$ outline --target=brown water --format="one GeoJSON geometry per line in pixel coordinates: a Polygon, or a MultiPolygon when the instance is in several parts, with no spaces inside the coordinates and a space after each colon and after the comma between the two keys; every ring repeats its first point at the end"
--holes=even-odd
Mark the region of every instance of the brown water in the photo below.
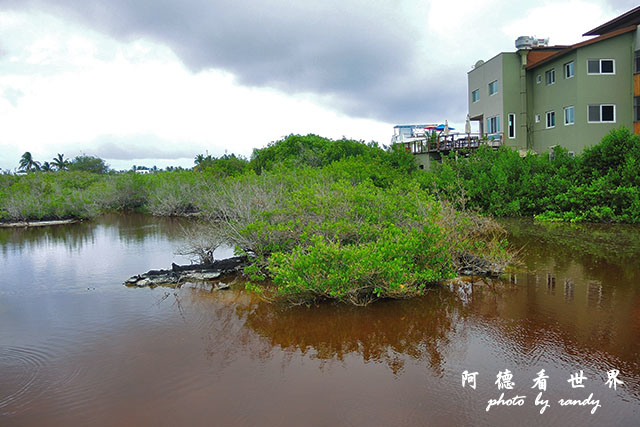
{"type": "Polygon", "coordinates": [[[130,289],[120,284],[131,275],[187,260],[173,254],[181,242],[181,222],[137,216],[110,216],[91,223],[30,230],[0,230],[0,426],[27,425],[345,425],[349,426],[450,425],[640,425],[640,227],[536,225],[526,221],[507,221],[513,246],[523,247],[521,272],[513,276],[512,283],[436,289],[419,299],[376,303],[366,308],[326,305],[320,307],[288,309],[263,303],[242,292],[240,282],[230,291],[211,291],[210,285],[194,284],[182,288],[130,289]],[[530,387],[541,368],[550,377],[543,396],[551,405],[542,415],[534,404],[538,391],[530,387]],[[524,406],[486,408],[489,401],[503,394],[505,399],[525,395],[524,406]],[[558,399],[585,399],[590,395],[602,405],[591,415],[592,405],[560,407],[558,399]],[[513,373],[514,390],[497,390],[497,372],[507,369],[513,373]],[[623,384],[612,390],[604,384],[609,370],[618,368],[623,384]],[[461,385],[462,371],[478,371],[476,390],[461,385]],[[582,369],[586,387],[573,389],[567,379],[582,369]]]}

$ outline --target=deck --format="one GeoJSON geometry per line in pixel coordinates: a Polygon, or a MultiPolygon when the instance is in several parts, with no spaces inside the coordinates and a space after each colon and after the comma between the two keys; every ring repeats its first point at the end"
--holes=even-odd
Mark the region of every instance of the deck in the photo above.
{"type": "Polygon", "coordinates": [[[487,146],[497,148],[504,144],[504,139],[502,133],[498,133],[485,136],[475,133],[466,134],[456,133],[452,133],[448,135],[441,134],[429,137],[408,137],[405,135],[398,135],[399,138],[394,137],[392,144],[400,144],[413,154],[442,153],[446,154],[451,151],[478,149],[481,146],[487,146]]]}

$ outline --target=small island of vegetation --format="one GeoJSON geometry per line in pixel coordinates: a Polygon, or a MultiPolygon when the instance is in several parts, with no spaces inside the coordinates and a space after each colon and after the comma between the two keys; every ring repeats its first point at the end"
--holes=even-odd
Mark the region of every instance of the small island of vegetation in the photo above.
{"type": "Polygon", "coordinates": [[[162,216],[196,215],[199,226],[190,231],[183,251],[204,263],[213,263],[213,251],[221,244],[231,245],[249,260],[243,271],[249,278],[247,288],[268,298],[296,304],[328,300],[365,304],[379,298],[402,298],[420,294],[430,285],[463,274],[500,274],[512,260],[503,229],[490,216],[534,216],[542,220],[640,222],[640,178],[637,170],[640,160],[640,139],[624,128],[612,132],[599,144],[574,157],[558,146],[551,155],[530,153],[523,157],[508,148],[488,148],[448,158],[428,172],[418,170],[411,154],[401,149],[346,139],[332,140],[313,135],[292,135],[254,151],[250,160],[233,155],[196,157],[196,167],[190,170],[114,173],[101,159],[85,156],[68,162],[59,154],[46,171],[25,152],[21,168],[29,173],[0,175],[0,221],[12,221],[91,218],[104,212],[135,210],[162,216]]]}

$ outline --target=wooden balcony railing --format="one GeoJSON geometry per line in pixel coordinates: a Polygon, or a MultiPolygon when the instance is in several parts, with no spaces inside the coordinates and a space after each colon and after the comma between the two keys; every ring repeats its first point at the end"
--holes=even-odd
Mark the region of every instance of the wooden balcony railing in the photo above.
{"type": "Polygon", "coordinates": [[[452,133],[448,135],[439,135],[429,138],[407,138],[402,142],[397,143],[404,146],[406,150],[414,154],[418,154],[444,152],[473,149],[477,148],[484,145],[496,148],[504,144],[504,137],[503,133],[496,133],[483,136],[477,133],[464,134],[458,133],[452,133]]]}

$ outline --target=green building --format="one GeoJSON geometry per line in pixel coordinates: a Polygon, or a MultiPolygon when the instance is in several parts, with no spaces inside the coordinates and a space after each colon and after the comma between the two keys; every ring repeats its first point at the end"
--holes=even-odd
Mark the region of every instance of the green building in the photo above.
{"type": "Polygon", "coordinates": [[[611,129],[624,126],[640,134],[640,25],[640,6],[584,34],[595,37],[577,44],[566,46],[548,46],[548,39],[534,39],[526,36],[516,39],[516,52],[503,52],[487,61],[478,61],[468,75],[469,115],[472,121],[479,121],[480,133],[502,139],[506,145],[522,151],[544,152],[559,144],[575,154],[599,142],[611,129]]]}

